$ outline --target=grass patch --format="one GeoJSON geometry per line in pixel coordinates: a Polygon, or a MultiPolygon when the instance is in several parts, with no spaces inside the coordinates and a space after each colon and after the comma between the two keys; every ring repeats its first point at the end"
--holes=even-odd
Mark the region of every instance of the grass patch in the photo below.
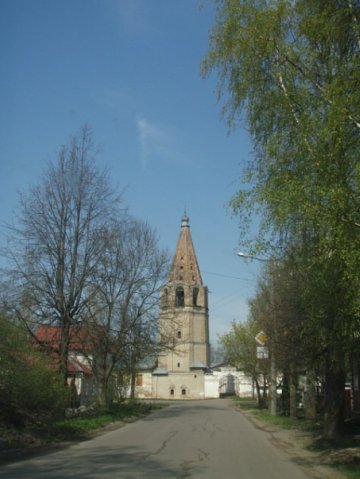
{"type": "Polygon", "coordinates": [[[244,410],[258,410],[257,400],[250,398],[243,398],[235,397],[234,400],[237,406],[244,410]]]}
{"type": "Polygon", "coordinates": [[[158,409],[165,405],[139,402],[127,402],[114,405],[110,408],[105,410],[99,410],[94,414],[87,416],[74,417],[57,422],[53,425],[55,429],[72,431],[76,433],[87,433],[102,428],[111,423],[137,417],[149,413],[151,410],[158,409]]]}
{"type": "Polygon", "coordinates": [[[115,405],[108,409],[104,410],[96,410],[84,415],[60,420],[46,425],[30,426],[21,430],[0,428],[1,437],[5,439],[9,448],[31,448],[43,445],[55,444],[65,441],[76,441],[88,438],[90,433],[103,428],[112,423],[119,421],[133,420],[135,418],[147,414],[152,410],[157,409],[161,409],[165,404],[159,404],[129,401],[115,405]]]}
{"type": "Polygon", "coordinates": [[[71,418],[60,421],[53,424],[53,429],[56,431],[66,430],[80,433],[89,432],[105,426],[110,423],[121,419],[117,419],[111,414],[103,414],[93,417],[81,417],[71,418]]]}
{"type": "Polygon", "coordinates": [[[274,416],[270,414],[267,410],[254,410],[254,415],[262,421],[287,430],[296,429],[308,432],[315,433],[319,432],[321,427],[320,423],[315,423],[311,421],[301,418],[292,418],[284,416],[274,416]]]}
{"type": "Polygon", "coordinates": [[[343,475],[349,479],[360,479],[360,469],[358,465],[349,465],[343,466],[335,466],[334,469],[338,471],[343,474],[343,475]]]}
{"type": "Polygon", "coordinates": [[[267,409],[259,409],[258,405],[256,400],[249,398],[235,398],[234,400],[240,409],[251,412],[256,418],[265,423],[273,425],[283,429],[299,429],[304,431],[313,432],[319,432],[320,428],[320,424],[309,421],[302,418],[298,418],[294,419],[289,417],[283,416],[275,416],[271,415],[267,409]]]}

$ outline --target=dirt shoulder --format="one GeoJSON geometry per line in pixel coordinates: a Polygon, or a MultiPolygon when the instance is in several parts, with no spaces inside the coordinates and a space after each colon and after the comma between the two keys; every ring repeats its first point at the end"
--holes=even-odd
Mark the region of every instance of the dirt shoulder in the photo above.
{"type": "Polygon", "coordinates": [[[252,422],[255,427],[269,434],[270,440],[274,445],[282,450],[290,457],[292,461],[299,465],[310,478],[315,479],[346,479],[345,475],[333,468],[333,466],[339,464],[360,464],[360,448],[354,448],[340,449],[329,453],[329,451],[323,452],[314,451],[309,449],[315,439],[310,432],[303,431],[296,429],[282,429],[270,424],[261,421],[250,412],[237,407],[235,407],[252,422]]]}

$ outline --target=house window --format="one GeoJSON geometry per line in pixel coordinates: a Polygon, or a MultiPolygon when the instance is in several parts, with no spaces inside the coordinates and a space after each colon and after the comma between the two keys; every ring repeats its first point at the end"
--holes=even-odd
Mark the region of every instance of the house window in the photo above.
{"type": "Polygon", "coordinates": [[[183,307],[184,305],[184,290],[182,287],[178,287],[176,290],[175,306],[178,307],[183,307]]]}
{"type": "Polygon", "coordinates": [[[184,388],[182,388],[182,395],[185,396],[186,394],[186,389],[184,388]]]}
{"type": "Polygon", "coordinates": [[[136,377],[136,386],[142,386],[143,384],[143,376],[142,374],[138,374],[136,377]]]}
{"type": "Polygon", "coordinates": [[[178,330],[177,334],[177,338],[180,339],[182,335],[180,330],[179,332],[178,330]]]}
{"type": "Polygon", "coordinates": [[[180,362],[178,362],[177,365],[178,369],[180,366],[180,362]]]}
{"type": "Polygon", "coordinates": [[[174,396],[174,388],[171,388],[170,391],[170,395],[173,396],[174,396]]]}

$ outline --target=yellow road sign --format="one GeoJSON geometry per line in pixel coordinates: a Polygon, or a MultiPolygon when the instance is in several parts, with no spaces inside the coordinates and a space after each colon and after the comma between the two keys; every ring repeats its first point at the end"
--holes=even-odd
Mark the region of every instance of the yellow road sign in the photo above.
{"type": "Polygon", "coordinates": [[[264,346],[268,338],[267,337],[266,333],[264,331],[260,331],[255,337],[256,342],[262,346],[264,346]]]}

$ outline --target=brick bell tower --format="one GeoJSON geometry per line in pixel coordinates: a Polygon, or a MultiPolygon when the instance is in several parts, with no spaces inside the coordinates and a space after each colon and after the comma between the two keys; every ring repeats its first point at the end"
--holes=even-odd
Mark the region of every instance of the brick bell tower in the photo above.
{"type": "Polygon", "coordinates": [[[161,294],[160,317],[160,333],[163,339],[172,347],[158,358],[158,368],[169,374],[190,374],[205,372],[209,367],[209,326],[208,303],[208,289],[203,283],[194,248],[191,235],[188,216],[184,214],[181,221],[181,228],[167,283],[162,289],[161,294]]]}

